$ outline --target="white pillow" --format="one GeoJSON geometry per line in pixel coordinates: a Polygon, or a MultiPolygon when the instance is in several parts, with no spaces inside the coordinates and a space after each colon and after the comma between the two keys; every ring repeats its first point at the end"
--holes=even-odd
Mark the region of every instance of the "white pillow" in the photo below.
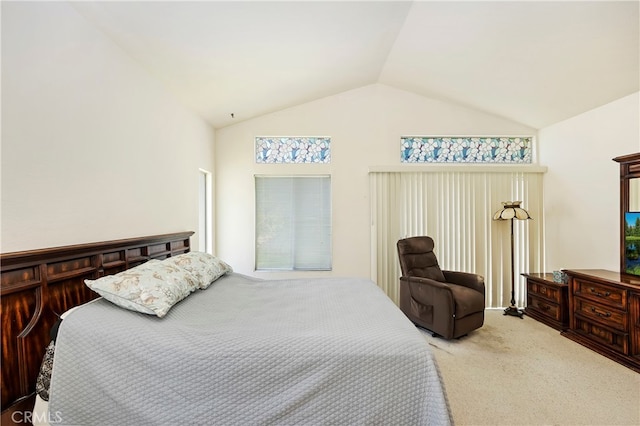
{"type": "Polygon", "coordinates": [[[117,274],[102,277],[96,280],[85,280],[85,284],[104,298],[123,308],[160,317],[164,317],[170,308],[198,288],[198,280],[186,270],[177,266],[157,260],[151,260],[143,264],[117,274]]]}
{"type": "Polygon", "coordinates": [[[192,274],[198,281],[199,289],[205,289],[223,275],[229,272],[233,272],[232,267],[220,259],[208,253],[192,251],[165,259],[163,262],[183,268],[192,274]]]}

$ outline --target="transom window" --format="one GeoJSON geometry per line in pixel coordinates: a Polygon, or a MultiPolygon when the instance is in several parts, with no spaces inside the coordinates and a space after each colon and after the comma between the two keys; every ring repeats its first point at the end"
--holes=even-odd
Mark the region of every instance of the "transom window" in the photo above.
{"type": "Polygon", "coordinates": [[[408,163],[532,163],[532,137],[444,137],[406,136],[401,138],[401,162],[408,163]]]}

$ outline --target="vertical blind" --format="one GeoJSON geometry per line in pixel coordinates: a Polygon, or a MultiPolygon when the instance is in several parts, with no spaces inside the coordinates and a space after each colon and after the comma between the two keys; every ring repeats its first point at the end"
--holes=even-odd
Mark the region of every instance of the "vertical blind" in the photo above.
{"type": "Polygon", "coordinates": [[[479,273],[485,277],[487,307],[496,308],[508,306],[511,296],[511,242],[510,221],[492,221],[493,213],[500,209],[503,201],[522,201],[522,207],[529,211],[533,220],[514,220],[514,266],[516,302],[520,307],[525,305],[525,279],[519,274],[527,272],[542,272],[544,264],[542,168],[530,168],[531,171],[497,170],[493,167],[484,172],[480,169],[469,171],[444,170],[412,171],[375,171],[370,173],[371,227],[371,276],[393,301],[398,303],[400,270],[396,245],[398,239],[422,235],[431,236],[435,242],[435,251],[442,269],[479,273]]]}
{"type": "Polygon", "coordinates": [[[256,270],[331,270],[331,185],[330,176],[255,176],[256,198],[256,270]]]}

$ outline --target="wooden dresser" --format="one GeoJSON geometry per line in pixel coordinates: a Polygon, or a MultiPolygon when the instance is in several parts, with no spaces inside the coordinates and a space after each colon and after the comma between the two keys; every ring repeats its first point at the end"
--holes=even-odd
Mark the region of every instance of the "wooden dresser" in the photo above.
{"type": "Polygon", "coordinates": [[[564,283],[553,282],[553,273],[523,273],[522,276],[526,277],[527,293],[527,305],[525,309],[525,314],[556,329],[561,331],[568,328],[569,323],[568,300],[568,285],[564,283]]]}
{"type": "Polygon", "coordinates": [[[594,270],[564,270],[569,279],[569,328],[561,334],[635,371],[640,372],[640,277],[612,271],[592,269],[594,270]]]}

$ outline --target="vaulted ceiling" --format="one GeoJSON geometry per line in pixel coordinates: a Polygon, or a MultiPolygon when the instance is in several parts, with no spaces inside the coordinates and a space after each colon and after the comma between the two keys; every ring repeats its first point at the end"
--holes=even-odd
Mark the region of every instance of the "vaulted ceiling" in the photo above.
{"type": "Polygon", "coordinates": [[[79,13],[108,36],[168,88],[185,105],[217,128],[250,118],[367,85],[379,83],[488,112],[539,129],[640,90],[640,14],[638,1],[466,1],[275,1],[140,1],[70,2],[79,13]]]}

